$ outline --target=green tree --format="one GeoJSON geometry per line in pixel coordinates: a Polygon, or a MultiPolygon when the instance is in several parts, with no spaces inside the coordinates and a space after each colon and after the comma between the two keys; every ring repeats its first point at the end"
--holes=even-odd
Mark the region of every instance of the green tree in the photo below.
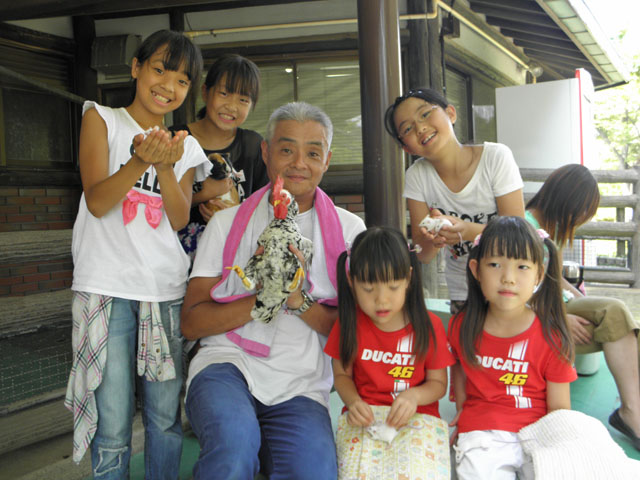
{"type": "Polygon", "coordinates": [[[630,67],[630,80],[627,84],[599,92],[597,96],[595,112],[595,124],[598,136],[608,147],[609,155],[601,160],[606,164],[612,165],[614,169],[622,169],[640,165],[640,54],[636,54],[632,59],[630,67]]]}

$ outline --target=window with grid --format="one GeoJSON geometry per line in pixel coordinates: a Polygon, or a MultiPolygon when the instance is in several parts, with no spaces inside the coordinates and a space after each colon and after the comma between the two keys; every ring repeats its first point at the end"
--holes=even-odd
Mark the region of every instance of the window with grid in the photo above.
{"type": "MultiPolygon", "coordinates": [[[[260,64],[261,80],[261,91],[259,101],[242,127],[254,130],[264,136],[268,119],[271,114],[277,107],[292,101],[304,101],[322,108],[331,118],[334,128],[331,165],[362,164],[362,139],[361,132],[359,67],[357,59],[348,60],[296,61],[274,64],[260,64]]],[[[196,112],[204,105],[201,98],[196,101],[196,112]]]]}
{"type": "MultiPolygon", "coordinates": [[[[0,141],[0,166],[17,167],[73,167],[74,120],[74,110],[71,102],[52,93],[37,89],[7,76],[0,75],[0,141]]],[[[71,66],[66,58],[48,53],[16,49],[0,44],[0,57],[7,68],[54,87],[69,91],[71,66]]]]}

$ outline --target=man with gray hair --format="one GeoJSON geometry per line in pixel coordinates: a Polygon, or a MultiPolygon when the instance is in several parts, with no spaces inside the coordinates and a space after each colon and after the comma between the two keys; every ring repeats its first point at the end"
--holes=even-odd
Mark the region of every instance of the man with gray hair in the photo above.
{"type": "Polygon", "coordinates": [[[303,285],[289,296],[284,306],[269,324],[253,321],[250,313],[256,301],[255,291],[247,293],[237,276],[227,268],[236,265],[244,266],[257,249],[257,238],[273,217],[269,185],[257,191],[241,205],[218,212],[209,223],[200,241],[182,311],[181,325],[184,336],[190,340],[199,339],[201,347],[191,362],[187,384],[186,412],[201,446],[201,453],[194,469],[195,479],[253,479],[260,469],[272,478],[283,478],[328,480],[337,477],[336,454],[328,408],[329,392],[333,382],[329,358],[322,351],[337,314],[336,261],[338,256],[365,226],[360,218],[336,206],[318,186],[331,158],[330,144],[333,131],[331,121],[321,109],[303,102],[293,102],[278,108],[270,117],[262,152],[270,181],[274,183],[278,175],[284,179],[284,186],[296,199],[300,212],[296,219],[303,236],[313,241],[313,262],[305,267],[306,273],[303,285]]]}

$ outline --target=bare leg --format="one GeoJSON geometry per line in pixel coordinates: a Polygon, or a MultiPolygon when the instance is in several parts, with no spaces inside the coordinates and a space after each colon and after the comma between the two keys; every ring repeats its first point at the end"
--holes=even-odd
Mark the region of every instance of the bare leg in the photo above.
{"type": "Polygon", "coordinates": [[[638,360],[638,343],[634,332],[629,332],[627,335],[614,342],[608,342],[603,344],[603,350],[607,364],[613,376],[618,389],[621,401],[621,405],[619,412],[622,419],[629,427],[633,429],[637,436],[640,436],[640,378],[638,360]]]}

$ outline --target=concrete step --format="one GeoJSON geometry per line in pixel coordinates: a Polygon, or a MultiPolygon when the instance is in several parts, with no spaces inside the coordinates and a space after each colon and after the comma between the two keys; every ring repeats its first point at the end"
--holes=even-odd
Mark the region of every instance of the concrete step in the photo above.
{"type": "Polygon", "coordinates": [[[64,230],[50,230],[6,232],[0,234],[0,256],[3,264],[19,264],[27,262],[32,262],[40,260],[54,260],[67,258],[71,256],[71,249],[72,229],[64,230]]]}
{"type": "Polygon", "coordinates": [[[44,327],[52,327],[66,324],[71,325],[71,309],[72,291],[67,289],[57,291],[40,293],[25,296],[7,297],[0,297],[0,338],[32,332],[44,327]]]}
{"type": "MultiPolygon", "coordinates": [[[[0,432],[4,432],[0,436],[0,455],[9,452],[9,456],[16,450],[21,449],[26,446],[50,439],[73,430],[73,415],[63,406],[63,399],[59,397],[57,399],[0,417],[0,432]]],[[[58,396],[64,392],[57,391],[58,396]]]]}
{"type": "MultiPolygon", "coordinates": [[[[0,477],[15,480],[82,480],[91,476],[91,463],[89,450],[78,465],[72,460],[73,440],[73,433],[66,433],[0,456],[0,477]]],[[[144,448],[144,429],[139,411],[134,418],[132,437],[132,455],[143,452],[144,448]]],[[[190,426],[183,413],[182,422],[184,431],[190,431],[190,426]]],[[[71,413],[65,409],[67,415],[71,420],[71,413]]]]}

